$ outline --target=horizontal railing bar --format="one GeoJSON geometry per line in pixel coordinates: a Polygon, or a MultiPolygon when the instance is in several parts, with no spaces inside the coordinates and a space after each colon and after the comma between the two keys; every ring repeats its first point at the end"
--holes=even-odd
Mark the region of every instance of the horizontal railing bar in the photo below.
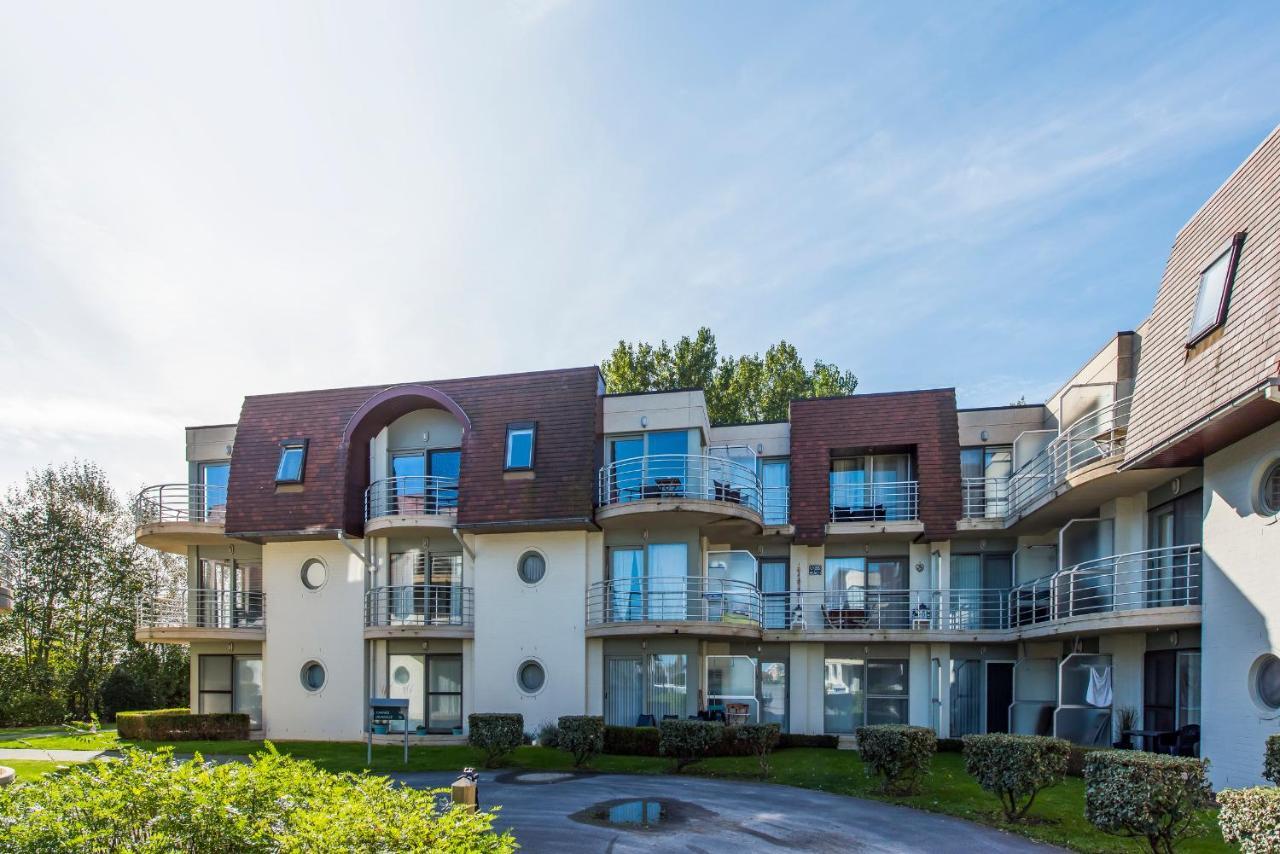
{"type": "Polygon", "coordinates": [[[602,507],[647,499],[676,498],[708,500],[744,506],[761,513],[762,487],[755,468],[727,458],[704,454],[700,455],[661,454],[629,458],[604,465],[599,471],[597,481],[597,505],[602,507]]]}

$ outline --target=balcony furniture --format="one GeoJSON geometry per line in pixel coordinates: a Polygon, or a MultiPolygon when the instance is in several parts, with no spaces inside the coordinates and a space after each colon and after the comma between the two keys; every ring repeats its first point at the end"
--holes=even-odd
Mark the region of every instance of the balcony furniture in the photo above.
{"type": "Polygon", "coordinates": [[[1200,741],[1200,726],[1193,724],[1184,726],[1175,731],[1159,733],[1154,740],[1154,752],[1176,756],[1193,757],[1197,755],[1200,741]]]}
{"type": "Polygon", "coordinates": [[[713,493],[716,500],[739,504],[743,503],[743,495],[740,489],[733,488],[730,484],[719,481],[713,481],[713,493]]]}
{"type": "Polygon", "coordinates": [[[664,714],[662,719],[665,721],[668,720],[678,720],[679,716],[676,714],[664,714]]]}
{"type": "Polygon", "coordinates": [[[1122,731],[1121,735],[1141,739],[1143,749],[1149,752],[1160,752],[1159,745],[1162,738],[1174,734],[1166,730],[1156,729],[1135,729],[1122,731]]]}
{"type": "Polygon", "coordinates": [[[824,620],[828,628],[839,629],[858,629],[865,628],[869,620],[868,614],[865,609],[825,605],[823,607],[824,620]]]}
{"type": "Polygon", "coordinates": [[[637,717],[636,727],[656,727],[657,723],[655,717],[651,714],[642,714],[637,717]]]}
{"type": "Polygon", "coordinates": [[[748,723],[750,716],[750,706],[745,703],[727,703],[725,708],[724,717],[725,722],[731,726],[736,725],[740,725],[748,723]]]}

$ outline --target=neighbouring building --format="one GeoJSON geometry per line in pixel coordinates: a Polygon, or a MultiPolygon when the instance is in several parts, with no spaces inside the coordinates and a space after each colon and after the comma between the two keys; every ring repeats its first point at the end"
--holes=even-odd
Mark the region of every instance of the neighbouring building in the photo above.
{"type": "Polygon", "coordinates": [[[265,738],[359,740],[369,728],[368,697],[408,698],[410,732],[425,743],[462,737],[469,712],[520,711],[530,730],[563,714],[597,714],[620,725],[699,715],[732,721],[777,721],[787,732],[850,735],[864,722],[929,724],[944,736],[997,731],[1055,734],[1085,745],[1120,740],[1122,709],[1149,747],[1208,755],[1217,785],[1258,782],[1264,737],[1280,730],[1280,599],[1274,579],[1280,569],[1280,132],[1276,129],[1178,233],[1151,316],[1133,331],[1119,331],[1044,404],[958,409],[952,388],[793,401],[787,422],[713,426],[701,390],[611,395],[595,367],[246,397],[237,424],[188,428],[184,482],[145,489],[136,500],[139,542],[188,558],[186,587],[152,591],[140,605],[139,640],[190,645],[192,705],[202,712],[244,710],[265,738]]]}

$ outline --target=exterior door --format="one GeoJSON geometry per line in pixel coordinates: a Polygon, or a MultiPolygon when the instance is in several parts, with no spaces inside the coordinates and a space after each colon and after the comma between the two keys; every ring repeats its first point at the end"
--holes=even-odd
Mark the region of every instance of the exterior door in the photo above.
{"type": "Polygon", "coordinates": [[[769,525],[786,525],[789,521],[789,486],[790,462],[786,459],[773,459],[764,461],[762,465],[763,505],[765,523],[769,525]]]}
{"type": "Polygon", "coordinates": [[[640,656],[610,656],[605,659],[604,714],[607,725],[634,726],[643,710],[644,698],[644,674],[643,661],[640,656]]]}
{"type": "Polygon", "coordinates": [[[988,662],[986,666],[986,733],[1008,733],[1009,710],[1013,700],[1013,662],[988,662]]]}
{"type": "Polygon", "coordinates": [[[762,559],[759,564],[759,586],[762,595],[764,612],[763,617],[765,629],[789,629],[788,560],[762,559]]]}

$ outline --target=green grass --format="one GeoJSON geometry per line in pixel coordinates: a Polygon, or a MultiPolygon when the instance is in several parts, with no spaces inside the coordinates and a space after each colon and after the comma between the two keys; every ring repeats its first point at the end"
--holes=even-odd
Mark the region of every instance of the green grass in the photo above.
{"type": "Polygon", "coordinates": [[[52,772],[73,763],[63,763],[40,760],[9,760],[0,761],[0,764],[15,770],[18,781],[25,782],[33,781],[43,774],[52,772]]]}
{"type": "Polygon", "coordinates": [[[117,746],[117,735],[114,728],[104,729],[95,734],[75,734],[62,727],[32,727],[0,730],[0,749],[25,749],[106,750],[117,746]]]}
{"type": "MultiPolygon", "coordinates": [[[[1084,819],[1084,784],[1079,778],[1067,778],[1061,785],[1042,791],[1030,813],[1034,822],[1012,826],[1003,821],[996,797],[983,791],[964,771],[962,756],[954,753],[937,754],[921,794],[903,798],[886,797],[878,791],[878,781],[866,775],[856,752],[814,748],[795,748],[774,753],[769,782],[856,797],[888,801],[923,810],[951,815],[1024,835],[1035,840],[1088,852],[1145,851],[1145,845],[1099,832],[1084,819]]],[[[377,772],[409,771],[453,771],[481,765],[481,753],[467,746],[411,747],[409,765],[403,765],[400,746],[375,745],[373,766],[365,766],[365,744],[317,742],[276,742],[277,749],[332,771],[360,771],[368,767],[377,772]]],[[[723,757],[705,760],[686,769],[685,774],[716,778],[760,780],[754,757],[723,757]]],[[[661,758],[605,755],[595,758],[590,769],[602,773],[669,773],[672,763],[661,758]]],[[[262,750],[261,742],[241,741],[137,743],[147,750],[170,745],[177,752],[216,755],[246,755],[262,750]]],[[[560,770],[572,768],[571,757],[566,752],[536,747],[521,747],[513,755],[510,767],[533,770],[560,770]]],[[[1187,841],[1178,847],[1180,852],[1220,852],[1236,850],[1223,842],[1212,813],[1202,816],[1207,835],[1187,841]]]]}

